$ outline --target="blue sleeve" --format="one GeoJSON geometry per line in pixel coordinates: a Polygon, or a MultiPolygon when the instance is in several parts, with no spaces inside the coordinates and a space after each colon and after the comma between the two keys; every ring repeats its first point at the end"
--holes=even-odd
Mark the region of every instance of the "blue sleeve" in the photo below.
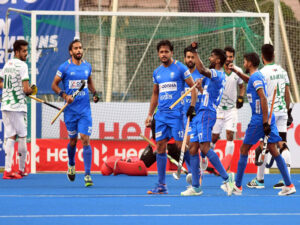
{"type": "Polygon", "coordinates": [[[91,76],[92,72],[92,68],[91,64],[87,64],[89,65],[89,78],[91,76]]]}
{"type": "Polygon", "coordinates": [[[255,75],[251,76],[253,77],[252,81],[250,76],[249,82],[251,79],[251,82],[253,86],[256,91],[261,88],[263,88],[263,80],[262,80],[257,76],[255,75]]]}
{"type": "Polygon", "coordinates": [[[157,80],[156,79],[156,72],[157,74],[156,69],[153,73],[153,82],[154,84],[158,84],[157,80]]]}
{"type": "Polygon", "coordinates": [[[210,79],[213,81],[217,81],[221,79],[221,75],[222,73],[221,72],[214,69],[210,69],[211,73],[212,74],[210,79]]]}
{"type": "Polygon", "coordinates": [[[64,79],[65,75],[65,63],[64,63],[60,65],[56,73],[56,75],[60,77],[62,79],[64,79]]]}
{"type": "Polygon", "coordinates": [[[179,62],[177,62],[181,72],[182,78],[183,80],[187,80],[186,79],[192,76],[189,70],[185,65],[178,61],[179,62]]]}

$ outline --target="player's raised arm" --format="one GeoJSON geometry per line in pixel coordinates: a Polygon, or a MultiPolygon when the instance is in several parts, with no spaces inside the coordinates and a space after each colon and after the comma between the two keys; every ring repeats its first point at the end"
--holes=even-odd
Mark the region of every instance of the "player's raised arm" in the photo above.
{"type": "Polygon", "coordinates": [[[158,104],[159,88],[157,84],[154,84],[153,86],[153,90],[152,94],[149,108],[148,115],[145,122],[146,127],[151,127],[151,124],[154,112],[158,104]]]}
{"type": "Polygon", "coordinates": [[[244,82],[248,83],[249,79],[249,76],[243,73],[236,68],[233,63],[232,63],[228,65],[228,68],[237,74],[244,82]]]}
{"type": "Polygon", "coordinates": [[[196,67],[199,72],[200,73],[209,78],[211,78],[212,74],[211,76],[211,72],[208,68],[207,69],[204,65],[202,61],[199,56],[197,51],[198,45],[196,42],[193,42],[191,45],[191,47],[196,51],[193,53],[195,58],[195,63],[196,67]]]}

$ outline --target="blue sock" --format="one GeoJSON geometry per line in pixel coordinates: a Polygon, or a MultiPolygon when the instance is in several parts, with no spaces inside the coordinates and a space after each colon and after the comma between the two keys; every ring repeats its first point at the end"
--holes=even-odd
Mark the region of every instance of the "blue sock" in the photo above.
{"type": "Polygon", "coordinates": [[[90,175],[91,166],[92,156],[92,150],[90,145],[86,146],[84,146],[83,149],[83,155],[84,163],[85,171],[85,175],[90,175]]]}
{"type": "Polygon", "coordinates": [[[76,165],[75,164],[75,160],[76,146],[72,147],[71,147],[69,143],[67,146],[67,148],[69,161],[69,165],[72,166],[76,165]]]}
{"type": "Polygon", "coordinates": [[[158,154],[157,152],[156,156],[157,164],[158,176],[158,180],[159,184],[166,184],[165,180],[166,174],[167,155],[166,153],[158,154]]]}
{"type": "Polygon", "coordinates": [[[217,154],[216,154],[211,148],[206,155],[212,164],[219,173],[221,177],[225,180],[227,180],[228,179],[228,175],[223,166],[221,163],[221,162],[217,154]]]}
{"type": "Polygon", "coordinates": [[[200,159],[199,158],[199,154],[195,154],[197,155],[191,155],[190,158],[190,163],[192,174],[192,186],[198,188],[200,185],[199,181],[200,177],[199,163],[200,159]]]}
{"type": "Polygon", "coordinates": [[[184,159],[189,173],[191,171],[190,162],[190,154],[188,150],[184,153],[184,159]]]}
{"type": "Polygon", "coordinates": [[[285,185],[287,186],[291,185],[292,182],[291,181],[290,175],[289,175],[287,167],[285,162],[281,155],[278,155],[278,156],[274,158],[277,164],[278,169],[279,169],[284,181],[285,185]]]}
{"type": "Polygon", "coordinates": [[[241,153],[240,158],[238,163],[238,167],[236,177],[236,185],[237,187],[241,187],[241,185],[245,169],[247,165],[248,155],[242,155],[241,153]]]}

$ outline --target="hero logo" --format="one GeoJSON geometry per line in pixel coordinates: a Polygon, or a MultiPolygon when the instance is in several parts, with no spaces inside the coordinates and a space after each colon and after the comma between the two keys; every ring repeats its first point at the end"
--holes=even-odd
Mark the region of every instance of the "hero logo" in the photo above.
{"type": "MultiPolygon", "coordinates": [[[[38,0],[22,0],[26,3],[30,3],[28,4],[33,3],[34,3],[38,0]]],[[[0,4],[7,4],[9,1],[10,0],[0,0],[0,4]]],[[[10,3],[11,4],[17,4],[18,1],[16,0],[11,0],[10,3]]]]}
{"type": "MultiPolygon", "coordinates": [[[[82,85],[81,80],[70,80],[69,83],[69,89],[79,89],[81,86],[82,85]]],[[[87,82],[86,80],[85,82],[87,82]]]]}
{"type": "Polygon", "coordinates": [[[159,89],[160,93],[165,92],[173,91],[177,91],[177,82],[166,82],[159,84],[159,89]]]}

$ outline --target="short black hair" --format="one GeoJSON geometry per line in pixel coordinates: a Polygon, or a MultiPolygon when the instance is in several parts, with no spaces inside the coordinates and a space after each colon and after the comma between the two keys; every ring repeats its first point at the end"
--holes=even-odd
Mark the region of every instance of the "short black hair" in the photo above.
{"type": "Polygon", "coordinates": [[[273,61],[274,57],[274,49],[273,45],[269,44],[265,44],[261,47],[261,51],[263,56],[266,60],[270,62],[271,61],[273,61]]]}
{"type": "Polygon", "coordinates": [[[220,59],[220,63],[222,67],[223,66],[226,60],[226,55],[224,50],[217,48],[215,49],[213,49],[211,53],[213,53],[220,59]]]}
{"type": "Polygon", "coordinates": [[[193,46],[189,46],[185,48],[184,51],[184,57],[186,57],[186,53],[189,52],[195,53],[197,51],[193,48],[191,47],[193,46]]]}
{"type": "Polygon", "coordinates": [[[160,41],[157,45],[157,52],[159,52],[160,47],[163,46],[168,46],[171,52],[172,50],[173,52],[173,47],[172,43],[168,40],[164,40],[160,41]]]}
{"type": "Polygon", "coordinates": [[[68,48],[70,52],[72,50],[73,44],[79,42],[80,43],[82,42],[78,39],[74,39],[69,45],[69,48],[68,48]]]}
{"type": "Polygon", "coordinates": [[[226,51],[233,53],[234,57],[235,55],[235,49],[234,48],[230,46],[226,46],[224,49],[225,52],[228,52],[226,51]]]}
{"type": "Polygon", "coordinates": [[[247,61],[251,62],[254,67],[258,67],[260,63],[260,59],[258,54],[254,52],[250,52],[252,53],[248,53],[244,54],[244,59],[248,60],[247,61]]]}
{"type": "Polygon", "coordinates": [[[15,52],[21,50],[21,46],[28,46],[28,42],[24,40],[16,40],[13,45],[13,51],[15,52]]]}

